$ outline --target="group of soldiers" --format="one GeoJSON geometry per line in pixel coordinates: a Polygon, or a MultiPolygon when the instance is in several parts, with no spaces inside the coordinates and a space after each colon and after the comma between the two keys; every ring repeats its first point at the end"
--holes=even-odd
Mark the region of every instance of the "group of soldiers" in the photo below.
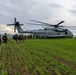
{"type": "MultiPolygon", "coordinates": [[[[0,34],[0,46],[2,42],[3,43],[6,43],[7,45],[8,40],[9,40],[6,32],[2,37],[0,34]]],[[[16,34],[14,35],[13,35],[12,39],[16,41],[17,42],[19,42],[25,38],[23,37],[25,36],[16,34]]]]}
{"type": "Polygon", "coordinates": [[[24,40],[24,36],[22,35],[15,34],[12,38],[14,38],[12,39],[16,41],[17,42],[21,42],[19,41],[24,40]]]}
{"type": "Polygon", "coordinates": [[[7,44],[8,36],[7,38],[7,33],[5,33],[2,37],[0,34],[0,46],[2,42],[7,44]]]}

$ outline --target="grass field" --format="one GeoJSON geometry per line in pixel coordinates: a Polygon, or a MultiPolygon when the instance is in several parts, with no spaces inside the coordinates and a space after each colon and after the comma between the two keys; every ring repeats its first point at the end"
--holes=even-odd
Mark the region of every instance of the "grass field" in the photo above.
{"type": "Polygon", "coordinates": [[[16,43],[12,41],[14,40],[9,40],[11,41],[7,43],[9,44],[4,44],[3,42],[0,48],[0,75],[76,75],[76,38],[59,38],[57,39],[27,39],[20,43],[16,43]]]}

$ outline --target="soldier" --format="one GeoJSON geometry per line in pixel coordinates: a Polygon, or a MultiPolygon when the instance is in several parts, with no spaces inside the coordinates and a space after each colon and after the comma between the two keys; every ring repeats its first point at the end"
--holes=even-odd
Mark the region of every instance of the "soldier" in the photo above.
{"type": "Polygon", "coordinates": [[[5,33],[2,38],[4,44],[5,42],[7,45],[7,39],[8,41],[7,34],[8,33],[5,33]]]}
{"type": "Polygon", "coordinates": [[[1,40],[2,42],[1,37],[1,33],[0,36],[0,46],[1,44],[1,40]]]}
{"type": "Polygon", "coordinates": [[[12,39],[13,37],[13,41],[14,39],[17,43],[18,39],[18,34],[14,34],[16,35],[13,35],[12,39]]]}
{"type": "Polygon", "coordinates": [[[19,41],[24,40],[24,36],[23,35],[19,35],[18,38],[19,41]]]}

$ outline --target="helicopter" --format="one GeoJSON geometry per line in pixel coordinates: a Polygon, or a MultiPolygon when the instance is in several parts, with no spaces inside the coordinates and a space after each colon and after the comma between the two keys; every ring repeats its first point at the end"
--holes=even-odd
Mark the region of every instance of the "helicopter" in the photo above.
{"type": "MultiPolygon", "coordinates": [[[[52,25],[53,24],[45,23],[46,22],[36,21],[36,20],[29,20],[32,21],[32,22],[37,23],[35,25],[43,25],[43,26],[46,26],[44,29],[37,29],[37,30],[27,30],[27,31],[25,31],[20,27],[23,26],[23,24],[21,24],[20,23],[16,21],[16,18],[14,18],[14,23],[13,24],[7,24],[7,26],[14,26],[14,32],[16,32],[17,29],[18,33],[31,33],[33,36],[39,37],[39,38],[63,38],[64,36],[65,38],[70,38],[73,37],[73,33],[68,29],[67,28],[64,28],[64,26],[61,26],[60,24],[64,23],[65,21],[62,21],[54,25],[52,25]],[[37,24],[38,23],[38,24],[37,24]]],[[[28,24],[33,24],[34,25],[33,23],[28,23],[28,24]]]]}

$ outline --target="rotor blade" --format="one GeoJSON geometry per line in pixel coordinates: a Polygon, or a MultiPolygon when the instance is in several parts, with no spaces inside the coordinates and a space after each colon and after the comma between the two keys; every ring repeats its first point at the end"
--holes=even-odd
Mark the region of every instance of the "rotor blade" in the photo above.
{"type": "Polygon", "coordinates": [[[65,27],[76,27],[76,26],[62,26],[65,27]]]}
{"type": "Polygon", "coordinates": [[[62,23],[66,21],[62,21],[58,23],[57,26],[62,23]]]}
{"type": "Polygon", "coordinates": [[[76,26],[60,26],[62,25],[58,26],[59,27],[68,27],[66,28],[74,27],[75,29],[76,26]]]}
{"type": "Polygon", "coordinates": [[[72,28],[68,28],[71,29],[76,30],[76,29],[72,28]]]}
{"type": "Polygon", "coordinates": [[[16,24],[14,24],[7,24],[7,26],[12,26],[16,24]]]}
{"type": "Polygon", "coordinates": [[[14,32],[16,32],[16,26],[14,26],[14,32]]]}
{"type": "Polygon", "coordinates": [[[39,24],[31,23],[27,23],[25,24],[34,25],[45,25],[43,24],[39,24]]]}
{"type": "Polygon", "coordinates": [[[29,20],[31,21],[41,23],[47,25],[51,25],[54,26],[51,24],[42,22],[34,20],[29,20]]]}
{"type": "Polygon", "coordinates": [[[14,23],[16,23],[16,18],[14,18],[14,23]]]}
{"type": "Polygon", "coordinates": [[[73,28],[65,26],[62,27],[66,29],[71,29],[76,30],[75,26],[74,28],[73,28]]]}
{"type": "Polygon", "coordinates": [[[23,26],[23,24],[18,24],[21,26],[23,26]]]}

